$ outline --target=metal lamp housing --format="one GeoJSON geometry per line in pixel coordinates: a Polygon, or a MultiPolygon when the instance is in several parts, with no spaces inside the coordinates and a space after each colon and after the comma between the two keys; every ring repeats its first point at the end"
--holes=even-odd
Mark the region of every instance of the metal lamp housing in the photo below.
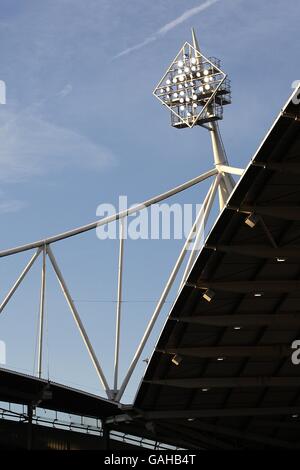
{"type": "Polygon", "coordinates": [[[222,119],[223,115],[223,106],[231,102],[230,87],[230,83],[226,75],[220,68],[220,60],[213,58],[206,58],[197,48],[186,42],[180,50],[153,92],[163,105],[167,107],[171,112],[171,123],[173,127],[180,128],[191,127],[222,119]]]}

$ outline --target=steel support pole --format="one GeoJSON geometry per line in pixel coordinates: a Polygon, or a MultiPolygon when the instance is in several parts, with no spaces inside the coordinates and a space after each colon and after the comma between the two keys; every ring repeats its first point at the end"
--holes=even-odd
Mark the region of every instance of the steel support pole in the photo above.
{"type": "MultiPolygon", "coordinates": [[[[134,356],[127,373],[119,390],[115,398],[116,401],[120,401],[123,394],[135,368],[153,328],[162,308],[172,286],[176,278],[178,272],[186,255],[187,249],[189,245],[192,241],[194,236],[195,229],[199,223],[200,217],[202,215],[200,211],[196,220],[193,225],[189,235],[186,240],[174,267],[166,284],[158,302],[139,345],[134,356]]],[[[219,175],[217,175],[218,180],[219,179],[219,175]]]]}
{"type": "Polygon", "coordinates": [[[45,245],[43,249],[42,270],[41,280],[40,299],[39,321],[39,325],[38,348],[38,377],[41,378],[42,374],[42,366],[43,344],[43,338],[44,316],[45,295],[46,279],[46,249],[45,245]]]}
{"type": "Polygon", "coordinates": [[[222,172],[222,184],[223,182],[225,189],[226,187],[226,198],[225,203],[227,202],[230,197],[231,193],[232,193],[234,188],[231,183],[231,180],[229,179],[230,175],[227,174],[222,172]]]}
{"type": "Polygon", "coordinates": [[[199,251],[200,243],[201,236],[211,211],[212,206],[215,199],[217,189],[218,189],[222,177],[221,174],[218,174],[215,179],[205,199],[203,204],[204,210],[199,228],[197,226],[197,232],[193,248],[186,266],[182,280],[180,286],[180,290],[186,281],[194,263],[196,258],[196,252],[199,251]]]}
{"type": "Polygon", "coordinates": [[[137,213],[145,208],[162,201],[172,196],[188,189],[218,173],[218,169],[214,168],[170,190],[149,199],[135,206],[129,208],[116,214],[106,217],[91,223],[47,238],[17,247],[0,251],[0,257],[10,256],[10,255],[40,247],[42,248],[45,244],[49,245],[58,241],[66,239],[86,232],[128,216],[129,215],[137,213]]]}
{"type": "MultiPolygon", "coordinates": [[[[223,144],[220,133],[219,128],[217,123],[213,121],[210,124],[210,132],[212,143],[214,158],[215,165],[218,171],[222,171],[221,169],[224,165],[228,165],[228,163],[223,144]]],[[[223,173],[223,181],[221,181],[219,188],[219,198],[220,210],[222,210],[226,203],[233,189],[235,184],[233,179],[230,174],[223,173]]]]}
{"type": "Polygon", "coordinates": [[[34,408],[32,403],[31,403],[27,405],[27,450],[32,450],[33,448],[33,426],[32,422],[33,420],[33,410],[34,408]]]}
{"type": "Polygon", "coordinates": [[[123,265],[124,238],[124,224],[121,218],[119,225],[119,251],[118,274],[118,281],[117,300],[116,323],[115,349],[114,370],[114,395],[116,395],[118,390],[118,378],[119,362],[120,340],[121,313],[122,301],[122,287],[123,265]]]}
{"type": "Polygon", "coordinates": [[[99,362],[86,332],[75,305],[72,299],[69,291],[66,284],[52,251],[49,245],[47,245],[47,252],[52,265],[54,270],[63,293],[65,297],[82,338],[90,356],[93,364],[99,377],[101,383],[106,393],[108,398],[111,399],[112,397],[108,384],[99,362]]]}
{"type": "Polygon", "coordinates": [[[232,167],[228,165],[218,165],[218,169],[223,172],[228,174],[241,176],[244,172],[245,170],[240,168],[232,167]]]}
{"type": "Polygon", "coordinates": [[[34,263],[38,257],[41,251],[41,248],[38,248],[38,249],[32,257],[10,290],[2,302],[0,306],[0,312],[1,314],[3,310],[19,286],[34,263]]]}

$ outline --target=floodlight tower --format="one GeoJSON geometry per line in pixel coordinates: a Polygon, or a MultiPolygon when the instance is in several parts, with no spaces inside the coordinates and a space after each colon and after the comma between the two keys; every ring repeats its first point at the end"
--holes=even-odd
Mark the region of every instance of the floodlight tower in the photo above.
{"type": "Polygon", "coordinates": [[[235,183],[231,175],[217,120],[223,119],[223,109],[224,105],[231,103],[230,82],[220,67],[220,61],[214,57],[207,58],[202,54],[194,29],[192,29],[192,44],[186,42],[180,50],[155,89],[153,93],[171,112],[171,125],[178,129],[191,128],[196,125],[204,127],[210,132],[215,166],[220,176],[218,180],[218,186],[220,209],[223,208],[234,187],[235,183]]]}

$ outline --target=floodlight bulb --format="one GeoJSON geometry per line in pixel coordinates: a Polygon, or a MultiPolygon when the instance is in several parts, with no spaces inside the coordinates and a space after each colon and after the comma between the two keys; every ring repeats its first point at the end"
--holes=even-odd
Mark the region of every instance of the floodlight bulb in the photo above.
{"type": "Polygon", "coordinates": [[[181,85],[180,83],[178,86],[178,89],[182,89],[183,87],[182,83],[181,85]]]}
{"type": "Polygon", "coordinates": [[[213,80],[213,77],[211,75],[209,79],[212,83],[213,80]]]}
{"type": "Polygon", "coordinates": [[[170,85],[171,84],[171,80],[169,79],[167,79],[166,82],[167,85],[170,85]]]}
{"type": "Polygon", "coordinates": [[[183,111],[185,110],[185,106],[180,106],[180,110],[183,111]]]}
{"type": "Polygon", "coordinates": [[[203,87],[201,85],[199,88],[200,93],[201,92],[203,92],[203,87]]]}
{"type": "Polygon", "coordinates": [[[197,68],[194,66],[192,66],[191,69],[193,72],[196,72],[197,68]]]}
{"type": "Polygon", "coordinates": [[[202,296],[207,302],[211,302],[212,300],[215,296],[215,292],[210,289],[206,289],[202,296]]]}
{"type": "Polygon", "coordinates": [[[199,72],[196,73],[197,77],[201,77],[201,73],[199,72]]]}
{"type": "Polygon", "coordinates": [[[186,97],[186,102],[190,102],[190,98],[188,97],[186,97]]]}
{"type": "Polygon", "coordinates": [[[182,60],[179,60],[178,63],[178,67],[182,68],[184,64],[182,60]]]}
{"type": "Polygon", "coordinates": [[[176,98],[174,99],[178,98],[178,93],[174,93],[173,96],[173,98],[176,98]]]}
{"type": "Polygon", "coordinates": [[[204,71],[204,75],[208,75],[209,73],[209,72],[206,68],[204,71]]]}
{"type": "Polygon", "coordinates": [[[196,58],[192,57],[191,59],[191,63],[194,64],[198,63],[197,62],[196,58]]]}
{"type": "Polygon", "coordinates": [[[195,93],[192,97],[193,100],[197,100],[197,96],[195,93]]]}
{"type": "Polygon", "coordinates": [[[185,77],[183,76],[185,75],[180,75],[179,78],[180,81],[183,82],[185,77]]]}
{"type": "Polygon", "coordinates": [[[180,103],[184,103],[184,99],[182,98],[180,98],[180,103]]]}
{"type": "Polygon", "coordinates": [[[185,92],[183,91],[181,91],[180,94],[180,96],[185,96],[185,92]]]}
{"type": "Polygon", "coordinates": [[[173,79],[173,83],[177,83],[177,78],[175,76],[173,79]]]}
{"type": "Polygon", "coordinates": [[[207,77],[205,77],[204,80],[205,83],[208,83],[209,82],[209,78],[207,77]]]}
{"type": "Polygon", "coordinates": [[[178,74],[182,74],[183,71],[180,67],[178,70],[178,74]]]}
{"type": "Polygon", "coordinates": [[[190,68],[189,67],[185,67],[184,70],[187,74],[190,70],[190,68]]]}
{"type": "Polygon", "coordinates": [[[193,103],[193,108],[197,108],[198,104],[197,106],[197,103],[193,103]]]}
{"type": "Polygon", "coordinates": [[[208,90],[210,90],[210,85],[206,84],[208,85],[205,85],[205,89],[208,90]]]}
{"type": "Polygon", "coordinates": [[[164,93],[164,89],[162,87],[160,90],[161,93],[164,93]]]}
{"type": "Polygon", "coordinates": [[[170,87],[167,87],[166,90],[168,92],[170,92],[171,88],[170,90],[170,87]]]}

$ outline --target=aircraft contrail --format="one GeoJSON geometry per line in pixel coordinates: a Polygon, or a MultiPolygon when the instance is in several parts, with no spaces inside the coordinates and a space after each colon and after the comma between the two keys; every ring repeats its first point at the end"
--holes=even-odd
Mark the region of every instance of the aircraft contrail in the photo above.
{"type": "Polygon", "coordinates": [[[142,48],[152,42],[156,41],[159,37],[163,36],[177,26],[187,20],[191,17],[201,12],[202,12],[210,7],[221,0],[207,0],[199,6],[189,9],[181,15],[172,21],[168,23],[155,32],[152,36],[150,36],[143,41],[131,47],[124,50],[113,57],[113,60],[129,54],[134,51],[142,48]]]}

